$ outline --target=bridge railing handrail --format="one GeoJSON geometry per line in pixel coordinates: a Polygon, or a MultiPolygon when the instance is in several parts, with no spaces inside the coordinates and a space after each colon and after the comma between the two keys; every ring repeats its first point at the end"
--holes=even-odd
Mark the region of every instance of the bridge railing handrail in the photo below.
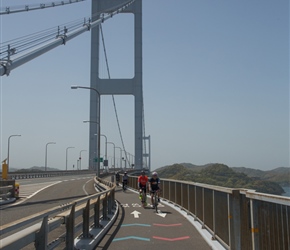
{"type": "MultiPolygon", "coordinates": [[[[202,228],[206,229],[211,235],[213,240],[217,240],[227,249],[235,250],[242,249],[290,249],[290,197],[281,196],[255,192],[255,190],[242,189],[221,187],[193,182],[168,179],[161,179],[162,193],[162,198],[176,205],[193,217],[195,221],[200,223],[202,228]]],[[[129,186],[137,190],[137,176],[129,176],[129,186]]]]}
{"type": "MultiPolygon", "coordinates": [[[[8,175],[9,179],[15,180],[19,179],[38,178],[48,177],[55,176],[68,175],[85,174],[95,173],[95,171],[91,170],[67,170],[69,171],[64,170],[61,170],[57,171],[48,171],[30,172],[24,172],[26,171],[20,172],[21,171],[13,172],[9,172],[8,175]]],[[[0,178],[1,181],[3,179],[1,178],[0,178]]]]}
{"type": "MultiPolygon", "coordinates": [[[[86,224],[88,230],[89,225],[88,221],[94,216],[94,222],[96,227],[100,227],[99,219],[102,217],[105,221],[107,218],[108,212],[111,211],[114,205],[115,191],[116,186],[112,183],[101,179],[95,176],[95,183],[98,184],[102,183],[107,186],[107,190],[80,199],[60,207],[53,208],[23,219],[3,226],[0,230],[1,235],[8,233],[22,226],[26,226],[25,228],[19,232],[10,235],[1,240],[1,250],[16,249],[21,249],[34,241],[36,249],[47,249],[47,243],[48,233],[61,225],[66,224],[66,233],[54,240],[50,245],[55,247],[65,240],[67,249],[73,249],[74,245],[75,220],[84,214],[84,209],[89,215],[89,211],[93,209],[95,211],[94,215],[86,219],[87,223],[86,224]],[[102,200],[102,216],[100,214],[100,203],[102,200]],[[54,217],[48,220],[48,216],[53,216],[54,217]],[[37,222],[41,218],[43,218],[42,222],[37,222]],[[32,224],[35,223],[31,226],[27,226],[32,224]]],[[[85,224],[84,220],[81,224],[85,224]]]]}

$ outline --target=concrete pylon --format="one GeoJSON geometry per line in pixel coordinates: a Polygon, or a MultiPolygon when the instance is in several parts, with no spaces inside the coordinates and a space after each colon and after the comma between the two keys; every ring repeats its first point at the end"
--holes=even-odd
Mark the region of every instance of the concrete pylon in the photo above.
{"type": "MultiPolygon", "coordinates": [[[[98,91],[91,91],[90,96],[90,121],[97,121],[94,123],[90,123],[89,166],[97,170],[97,176],[99,173],[100,163],[93,160],[96,158],[100,158],[100,106],[100,95],[133,95],[135,99],[135,160],[134,164],[136,169],[142,169],[143,161],[143,98],[142,75],[142,0],[134,0],[136,1],[121,13],[129,13],[134,15],[134,74],[133,78],[127,79],[102,79],[99,77],[100,33],[99,25],[91,30],[91,74],[90,87],[95,89],[98,91]],[[94,135],[98,133],[98,137],[94,135]]],[[[128,2],[128,0],[92,0],[92,21],[98,20],[103,13],[110,13],[128,2]]]]}

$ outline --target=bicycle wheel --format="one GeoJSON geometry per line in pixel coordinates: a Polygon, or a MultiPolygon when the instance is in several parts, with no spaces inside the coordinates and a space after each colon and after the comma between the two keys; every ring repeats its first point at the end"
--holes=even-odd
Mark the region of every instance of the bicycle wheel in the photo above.
{"type": "Polygon", "coordinates": [[[141,200],[143,207],[146,205],[146,197],[144,189],[142,191],[142,200],[141,200]]]}
{"type": "Polygon", "coordinates": [[[155,192],[154,197],[154,204],[156,213],[158,212],[158,208],[157,210],[158,206],[158,197],[157,192],[155,192]]]}

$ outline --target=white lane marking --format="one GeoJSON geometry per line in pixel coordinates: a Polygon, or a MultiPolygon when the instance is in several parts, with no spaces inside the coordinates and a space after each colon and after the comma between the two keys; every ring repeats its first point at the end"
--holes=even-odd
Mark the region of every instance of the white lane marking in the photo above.
{"type": "Polygon", "coordinates": [[[84,187],[82,187],[84,192],[85,192],[86,195],[89,195],[87,191],[85,189],[86,184],[90,182],[91,181],[93,180],[89,180],[82,186],[84,187]]]}
{"type": "Polygon", "coordinates": [[[137,203],[132,203],[132,207],[141,207],[141,205],[137,203]]]}
{"type": "Polygon", "coordinates": [[[28,199],[32,197],[41,191],[47,188],[57,184],[61,182],[62,181],[58,181],[56,182],[55,182],[40,189],[27,197],[23,200],[16,203],[14,204],[18,204],[17,205],[22,203],[28,199]]]}

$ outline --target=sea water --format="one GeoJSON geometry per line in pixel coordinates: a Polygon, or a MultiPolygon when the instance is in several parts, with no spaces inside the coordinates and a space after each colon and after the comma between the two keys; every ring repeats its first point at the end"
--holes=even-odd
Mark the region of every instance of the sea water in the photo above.
{"type": "Polygon", "coordinates": [[[282,196],[286,196],[290,197],[290,186],[288,186],[284,187],[286,186],[282,187],[284,189],[285,193],[282,194],[282,196]]]}

